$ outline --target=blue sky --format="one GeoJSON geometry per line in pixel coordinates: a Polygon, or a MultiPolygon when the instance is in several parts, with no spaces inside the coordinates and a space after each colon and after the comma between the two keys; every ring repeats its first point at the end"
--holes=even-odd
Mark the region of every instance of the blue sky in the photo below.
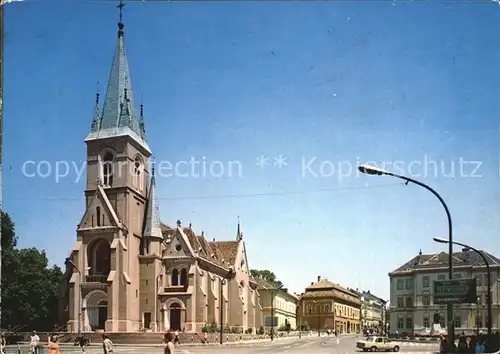
{"type": "MultiPolygon", "coordinates": [[[[432,242],[432,237],[447,235],[445,214],[437,200],[425,190],[385,177],[360,176],[347,170],[367,161],[388,164],[425,181],[437,189],[449,204],[454,220],[455,238],[498,254],[493,242],[499,238],[498,85],[500,74],[500,10],[495,3],[455,2],[325,2],[165,3],[147,2],[130,3],[125,9],[125,37],[136,101],[144,100],[148,140],[157,161],[182,161],[205,156],[209,164],[219,160],[226,169],[223,177],[159,177],[158,183],[162,220],[173,225],[177,218],[216,239],[234,239],[238,215],[241,219],[251,268],[272,269],[292,291],[300,291],[319,275],[350,287],[368,289],[382,297],[389,297],[388,273],[419,252],[436,252],[447,248],[432,242]],[[243,175],[229,176],[229,162],[239,161],[243,175]],[[260,155],[269,156],[271,164],[261,169],[254,164],[260,155]],[[272,160],[285,155],[287,166],[276,168],[272,160]],[[302,163],[315,158],[309,169],[302,172],[302,163]],[[335,174],[319,168],[337,167],[335,174]],[[459,170],[460,160],[468,162],[459,170]]],[[[74,243],[76,226],[84,212],[83,179],[78,182],[74,171],[57,182],[53,171],[47,178],[23,176],[22,167],[25,161],[48,161],[54,170],[57,161],[67,161],[80,167],[86,156],[84,139],[90,128],[97,84],[104,95],[116,38],[117,10],[112,2],[29,1],[7,5],[6,19],[3,206],[16,223],[21,246],[34,246],[46,249],[52,262],[61,264],[74,243]]]]}

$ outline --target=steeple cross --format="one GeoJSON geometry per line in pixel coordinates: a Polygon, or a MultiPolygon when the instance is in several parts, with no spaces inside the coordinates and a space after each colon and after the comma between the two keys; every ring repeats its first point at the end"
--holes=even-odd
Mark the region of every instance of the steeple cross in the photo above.
{"type": "Polygon", "coordinates": [[[120,23],[122,22],[123,18],[123,9],[125,5],[123,2],[123,0],[120,0],[120,2],[118,6],[117,4],[117,8],[119,8],[119,19],[120,23]]]}

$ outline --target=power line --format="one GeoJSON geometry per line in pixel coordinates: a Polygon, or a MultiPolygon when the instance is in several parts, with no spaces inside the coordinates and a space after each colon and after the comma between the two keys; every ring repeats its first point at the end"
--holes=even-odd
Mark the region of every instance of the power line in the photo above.
{"type": "MultiPolygon", "coordinates": [[[[158,197],[159,200],[196,200],[219,199],[255,198],[262,197],[266,197],[290,195],[300,195],[320,193],[330,193],[354,190],[366,190],[400,186],[404,186],[406,183],[390,183],[392,184],[387,184],[368,186],[359,186],[339,188],[328,188],[312,190],[298,191],[284,191],[276,192],[254,193],[243,193],[219,195],[203,196],[185,196],[163,197],[158,197]]],[[[79,197],[48,197],[39,199],[59,201],[63,200],[72,201],[78,201],[84,199],[79,197]]]]}

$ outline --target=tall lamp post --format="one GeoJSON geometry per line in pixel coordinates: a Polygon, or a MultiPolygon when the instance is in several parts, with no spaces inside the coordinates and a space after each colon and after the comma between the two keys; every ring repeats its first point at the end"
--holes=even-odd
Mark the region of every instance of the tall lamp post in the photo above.
{"type": "Polygon", "coordinates": [[[434,241],[440,243],[448,243],[453,244],[464,247],[465,249],[469,249],[477,253],[481,257],[485,264],[487,273],[487,286],[488,290],[487,295],[487,325],[488,337],[490,337],[492,333],[492,314],[491,281],[491,272],[489,263],[487,259],[482,252],[477,249],[473,247],[459,242],[453,241],[449,241],[445,239],[439,238],[433,238],[434,241]]]}
{"type": "MultiPolygon", "coordinates": [[[[370,175],[385,175],[404,180],[407,184],[411,182],[431,192],[440,202],[445,210],[448,222],[448,241],[449,245],[448,266],[448,276],[451,281],[453,277],[453,253],[452,220],[450,212],[447,205],[441,196],[431,187],[417,180],[382,169],[374,166],[366,165],[358,165],[358,170],[362,173],[370,175]]],[[[448,340],[453,344],[455,339],[454,330],[454,324],[453,320],[454,316],[453,311],[453,303],[447,303],[448,331],[448,340]]]]}
{"type": "Polygon", "coordinates": [[[72,260],[68,258],[66,258],[66,264],[69,264],[72,268],[78,272],[79,276],[78,298],[78,322],[77,326],[78,336],[82,335],[81,334],[81,327],[82,307],[82,293],[81,289],[82,279],[82,274],[80,270],[72,260]]]}
{"type": "Polygon", "coordinates": [[[272,342],[274,339],[274,299],[278,291],[280,291],[283,287],[285,285],[281,284],[279,287],[270,289],[271,299],[271,335],[270,337],[272,342]]]}

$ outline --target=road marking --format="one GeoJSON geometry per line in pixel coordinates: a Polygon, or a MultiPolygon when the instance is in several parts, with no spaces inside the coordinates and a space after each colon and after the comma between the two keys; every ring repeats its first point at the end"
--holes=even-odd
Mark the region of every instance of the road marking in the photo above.
{"type": "Polygon", "coordinates": [[[291,347],[292,346],[287,345],[289,346],[284,346],[285,349],[287,349],[291,347]]]}
{"type": "Polygon", "coordinates": [[[340,339],[337,339],[336,344],[338,345],[340,343],[340,339]]]}

